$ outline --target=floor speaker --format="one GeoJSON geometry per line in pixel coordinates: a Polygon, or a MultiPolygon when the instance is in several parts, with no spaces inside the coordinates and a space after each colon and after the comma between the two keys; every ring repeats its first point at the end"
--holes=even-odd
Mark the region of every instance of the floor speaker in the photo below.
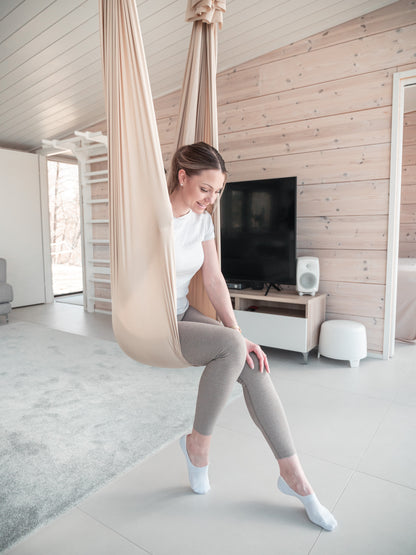
{"type": "Polygon", "coordinates": [[[297,261],[296,280],[296,286],[297,292],[301,295],[307,294],[310,295],[315,295],[319,287],[319,259],[316,257],[298,257],[297,261]]]}

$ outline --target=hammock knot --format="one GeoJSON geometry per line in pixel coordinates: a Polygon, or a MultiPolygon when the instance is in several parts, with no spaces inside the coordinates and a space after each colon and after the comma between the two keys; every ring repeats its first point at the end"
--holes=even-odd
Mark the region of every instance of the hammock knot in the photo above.
{"type": "Polygon", "coordinates": [[[218,23],[220,29],[222,27],[223,19],[223,14],[226,10],[226,0],[188,0],[188,4],[186,14],[186,21],[201,21],[207,24],[218,23]]]}

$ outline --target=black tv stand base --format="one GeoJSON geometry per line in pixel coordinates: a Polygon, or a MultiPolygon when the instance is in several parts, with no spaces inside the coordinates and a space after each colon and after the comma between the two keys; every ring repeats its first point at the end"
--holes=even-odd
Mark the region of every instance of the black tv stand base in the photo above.
{"type": "Polygon", "coordinates": [[[269,283],[267,289],[265,293],[265,296],[267,296],[269,292],[272,287],[276,289],[277,291],[281,291],[281,288],[279,284],[271,283],[269,283]]]}

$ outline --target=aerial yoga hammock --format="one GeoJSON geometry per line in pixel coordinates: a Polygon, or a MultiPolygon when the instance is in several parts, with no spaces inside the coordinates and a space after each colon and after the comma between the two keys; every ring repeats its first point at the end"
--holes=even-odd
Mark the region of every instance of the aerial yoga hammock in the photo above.
{"type": "MultiPolygon", "coordinates": [[[[152,97],[135,0],[100,0],[100,21],[102,56],[106,96],[107,126],[109,145],[109,185],[111,285],[113,329],[118,343],[129,356],[140,362],[153,366],[178,368],[190,366],[181,353],[176,315],[175,273],[173,243],[173,216],[169,199],[152,97]]],[[[221,24],[226,0],[188,0],[186,19],[194,22],[183,84],[177,133],[176,148],[202,140],[218,148],[216,81],[216,62],[217,24],[221,24]]],[[[189,296],[191,305],[210,316],[215,314],[203,287],[200,271],[191,284],[189,296]]],[[[218,238],[219,216],[216,210],[213,218],[218,238]]]]}
{"type": "MultiPolygon", "coordinates": [[[[106,90],[109,148],[110,202],[110,238],[112,282],[113,326],[117,340],[126,353],[140,362],[154,366],[177,367],[190,366],[181,353],[176,315],[175,272],[173,246],[173,215],[169,200],[152,99],[134,0],[100,0],[104,71],[106,90]]],[[[219,409],[218,385],[223,391],[237,380],[244,386],[246,403],[250,413],[275,453],[281,472],[278,487],[283,493],[300,498],[311,521],[328,530],[334,529],[337,523],[331,513],[320,504],[315,494],[302,495],[294,491],[284,480],[283,475],[294,476],[304,483],[303,472],[295,456],[291,437],[280,401],[267,373],[254,372],[246,363],[245,368],[228,366],[228,385],[216,378],[216,372],[224,372],[224,366],[209,368],[215,379],[204,382],[203,410],[195,410],[201,417],[191,435],[198,432],[199,424],[212,427],[216,416],[212,412],[212,403],[219,409]],[[216,394],[211,396],[214,387],[216,394]]],[[[177,146],[203,140],[217,148],[215,75],[216,71],[216,24],[225,8],[225,2],[218,0],[188,0],[187,20],[195,20],[182,93],[178,132],[177,146]]],[[[198,494],[209,490],[207,467],[195,467],[189,458],[186,436],[182,436],[181,445],[186,456],[192,489],[198,494]]],[[[234,330],[224,329],[220,336],[234,334],[232,344],[238,345],[243,356],[246,352],[245,339],[234,330]]],[[[197,286],[189,295],[190,304],[199,309],[204,306],[197,286]]],[[[200,436],[210,437],[211,431],[199,431],[200,436]]],[[[218,327],[210,324],[211,331],[218,327]]]]}

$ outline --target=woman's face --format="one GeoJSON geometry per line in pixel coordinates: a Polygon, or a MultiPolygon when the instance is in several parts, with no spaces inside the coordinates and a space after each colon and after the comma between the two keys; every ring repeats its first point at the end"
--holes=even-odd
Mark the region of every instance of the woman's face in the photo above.
{"type": "Polygon", "coordinates": [[[181,199],[186,206],[197,213],[203,213],[210,204],[211,206],[220,195],[224,185],[225,177],[221,170],[210,169],[201,171],[199,175],[188,176],[185,171],[181,169],[178,173],[180,188],[181,199]]]}

